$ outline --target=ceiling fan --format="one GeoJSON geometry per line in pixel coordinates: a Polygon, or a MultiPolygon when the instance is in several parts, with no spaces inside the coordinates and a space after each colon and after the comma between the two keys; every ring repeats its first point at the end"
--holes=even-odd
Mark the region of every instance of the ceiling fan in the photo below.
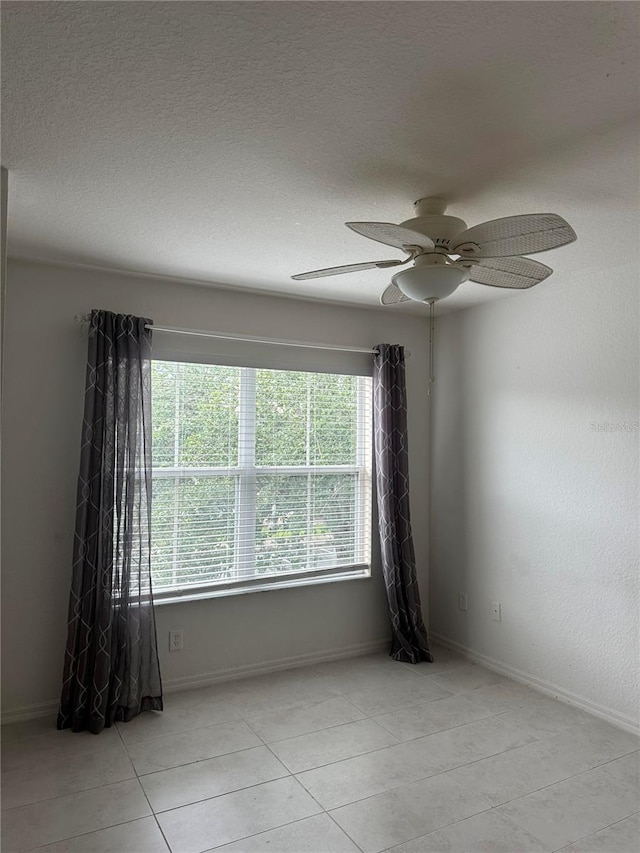
{"type": "Polygon", "coordinates": [[[522,255],[546,251],[575,241],[577,237],[570,225],[559,215],[549,213],[520,215],[493,220],[468,228],[464,221],[456,217],[445,215],[446,203],[443,199],[430,197],[415,202],[415,217],[398,224],[375,222],[346,222],[348,228],[368,238],[401,249],[409,256],[405,259],[393,259],[352,264],[307,272],[291,276],[297,281],[378,268],[389,268],[413,263],[412,267],[395,274],[381,297],[381,304],[388,305],[413,300],[430,304],[449,296],[467,279],[489,286],[512,289],[527,289],[546,279],[553,272],[550,267],[522,255]]]}

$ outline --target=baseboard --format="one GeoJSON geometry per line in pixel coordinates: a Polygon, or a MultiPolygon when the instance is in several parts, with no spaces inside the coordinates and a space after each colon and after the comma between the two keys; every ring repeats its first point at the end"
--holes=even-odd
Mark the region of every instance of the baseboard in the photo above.
{"type": "Polygon", "coordinates": [[[2,712],[2,725],[8,725],[12,723],[21,722],[33,719],[56,716],[59,706],[59,700],[52,700],[47,702],[37,703],[20,708],[7,710],[2,712]]]}
{"type": "Polygon", "coordinates": [[[390,639],[387,638],[344,647],[282,658],[274,660],[228,668],[224,668],[210,672],[163,681],[164,692],[169,693],[185,690],[211,686],[219,683],[242,679],[248,677],[297,668],[344,658],[356,657],[377,652],[390,648],[390,639]]]}
{"type": "MultiPolygon", "coordinates": [[[[185,677],[163,680],[163,693],[168,694],[185,690],[206,687],[221,683],[258,675],[287,670],[340,659],[360,656],[390,649],[390,638],[382,639],[325,650],[234,667],[229,667],[185,677]]],[[[58,700],[52,700],[2,712],[2,725],[55,715],[59,705],[58,700]]]]}
{"type": "Polygon", "coordinates": [[[497,672],[526,685],[537,691],[580,709],[609,723],[637,735],[640,734],[640,722],[611,708],[601,705],[565,689],[555,684],[523,671],[517,669],[478,652],[437,633],[430,633],[430,637],[434,642],[458,652],[468,659],[479,663],[491,670],[497,672]]]}

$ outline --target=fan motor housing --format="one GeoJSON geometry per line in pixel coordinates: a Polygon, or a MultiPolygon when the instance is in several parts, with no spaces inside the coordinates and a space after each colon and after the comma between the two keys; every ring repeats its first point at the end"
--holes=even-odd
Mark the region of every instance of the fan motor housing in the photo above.
{"type": "Polygon", "coordinates": [[[413,218],[400,223],[401,226],[428,236],[434,241],[437,251],[447,253],[454,238],[467,229],[467,224],[462,220],[456,217],[445,215],[427,215],[413,218]]]}

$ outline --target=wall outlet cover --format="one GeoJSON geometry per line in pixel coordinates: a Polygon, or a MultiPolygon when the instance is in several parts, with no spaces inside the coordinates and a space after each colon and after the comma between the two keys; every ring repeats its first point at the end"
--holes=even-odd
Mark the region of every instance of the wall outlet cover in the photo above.
{"type": "Polygon", "coordinates": [[[169,651],[172,652],[178,651],[183,649],[183,630],[169,630],[169,651]]]}

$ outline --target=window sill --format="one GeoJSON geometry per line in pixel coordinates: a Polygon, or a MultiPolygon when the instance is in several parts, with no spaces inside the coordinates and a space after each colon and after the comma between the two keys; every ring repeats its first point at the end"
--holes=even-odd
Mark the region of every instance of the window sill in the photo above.
{"type": "Polygon", "coordinates": [[[154,593],[154,606],[252,593],[311,586],[315,585],[371,578],[371,571],[370,566],[360,565],[345,568],[331,573],[313,574],[306,576],[302,574],[282,578],[274,577],[258,581],[254,580],[220,584],[194,589],[173,590],[162,593],[154,593]]]}

